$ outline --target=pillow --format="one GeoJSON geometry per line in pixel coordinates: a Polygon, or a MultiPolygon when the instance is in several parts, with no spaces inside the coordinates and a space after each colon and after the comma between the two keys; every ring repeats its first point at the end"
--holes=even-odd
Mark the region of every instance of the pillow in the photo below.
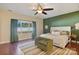
{"type": "Polygon", "coordinates": [[[69,35],[69,32],[67,31],[62,31],[61,30],[60,35],[69,35]]]}
{"type": "Polygon", "coordinates": [[[52,30],[55,32],[61,32],[58,30],[52,30]]]}
{"type": "Polygon", "coordinates": [[[55,32],[53,30],[51,34],[54,35],[60,35],[60,32],[55,32]]]}
{"type": "Polygon", "coordinates": [[[54,34],[54,31],[52,31],[51,34],[54,34]]]}

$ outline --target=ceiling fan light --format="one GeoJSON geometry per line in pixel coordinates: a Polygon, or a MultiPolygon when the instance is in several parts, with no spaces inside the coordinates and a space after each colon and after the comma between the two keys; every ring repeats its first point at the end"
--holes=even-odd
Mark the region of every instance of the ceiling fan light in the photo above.
{"type": "Polygon", "coordinates": [[[39,10],[36,12],[41,13],[42,13],[42,10],[39,10]]]}

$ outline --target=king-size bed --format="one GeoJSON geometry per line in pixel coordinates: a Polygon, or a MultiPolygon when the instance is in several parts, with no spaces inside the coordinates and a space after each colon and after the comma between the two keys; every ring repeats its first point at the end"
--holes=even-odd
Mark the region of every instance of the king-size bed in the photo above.
{"type": "Polygon", "coordinates": [[[41,33],[40,37],[51,39],[53,41],[53,45],[63,48],[66,48],[64,47],[68,44],[69,40],[69,36],[71,35],[71,27],[69,26],[64,26],[62,27],[51,27],[50,29],[50,33],[42,34],[41,33]]]}

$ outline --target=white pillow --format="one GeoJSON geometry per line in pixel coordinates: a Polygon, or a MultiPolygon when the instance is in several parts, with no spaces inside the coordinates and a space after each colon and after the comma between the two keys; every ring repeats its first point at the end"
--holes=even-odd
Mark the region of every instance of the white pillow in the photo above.
{"type": "Polygon", "coordinates": [[[55,32],[53,31],[51,33],[53,36],[55,32]]]}
{"type": "Polygon", "coordinates": [[[53,30],[51,34],[54,35],[60,35],[60,32],[55,32],[53,30]]]}

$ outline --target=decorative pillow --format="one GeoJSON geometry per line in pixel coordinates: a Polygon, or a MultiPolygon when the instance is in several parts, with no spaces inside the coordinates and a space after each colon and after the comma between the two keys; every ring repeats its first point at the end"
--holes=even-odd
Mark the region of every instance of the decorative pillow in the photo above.
{"type": "Polygon", "coordinates": [[[56,32],[52,31],[52,35],[60,35],[60,32],[56,32]]]}
{"type": "Polygon", "coordinates": [[[52,30],[55,32],[61,32],[58,30],[52,30]]]}
{"type": "Polygon", "coordinates": [[[60,35],[69,35],[69,32],[67,31],[62,31],[61,30],[60,35]]]}

